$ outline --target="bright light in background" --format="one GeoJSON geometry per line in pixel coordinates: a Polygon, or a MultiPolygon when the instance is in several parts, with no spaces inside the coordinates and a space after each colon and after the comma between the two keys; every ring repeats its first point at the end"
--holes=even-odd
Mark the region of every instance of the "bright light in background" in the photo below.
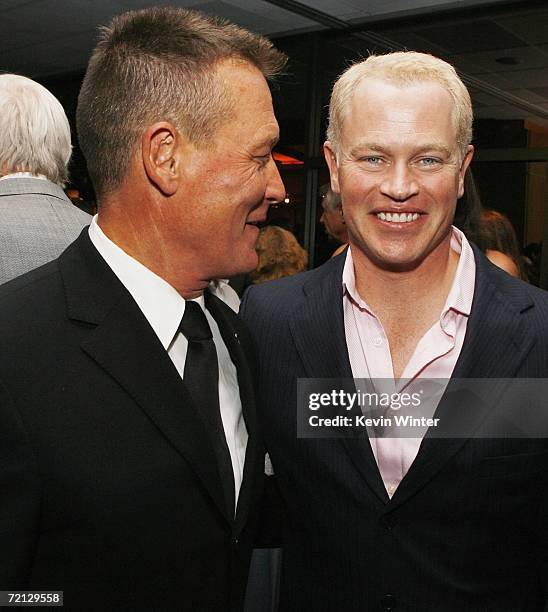
{"type": "Polygon", "coordinates": [[[283,166],[288,165],[304,165],[303,161],[288,155],[277,152],[273,152],[273,157],[275,161],[283,166]]]}

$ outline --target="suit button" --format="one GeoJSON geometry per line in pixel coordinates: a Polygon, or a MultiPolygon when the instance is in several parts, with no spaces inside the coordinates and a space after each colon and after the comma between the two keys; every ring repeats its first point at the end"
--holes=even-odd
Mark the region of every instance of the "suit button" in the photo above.
{"type": "Polygon", "coordinates": [[[382,597],[381,602],[381,606],[383,611],[390,612],[396,610],[396,599],[393,595],[389,594],[387,594],[382,597]]]}
{"type": "Polygon", "coordinates": [[[237,538],[233,538],[232,541],[233,546],[237,546],[239,543],[239,539],[237,538]]]}
{"type": "Polygon", "coordinates": [[[384,529],[389,530],[393,529],[395,526],[397,521],[393,515],[383,515],[385,516],[381,516],[379,520],[380,524],[384,529]]]}

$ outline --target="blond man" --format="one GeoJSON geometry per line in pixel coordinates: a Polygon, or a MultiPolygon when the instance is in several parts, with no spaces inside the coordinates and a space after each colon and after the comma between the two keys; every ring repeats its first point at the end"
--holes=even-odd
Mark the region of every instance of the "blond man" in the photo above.
{"type": "Polygon", "coordinates": [[[394,610],[425,612],[490,612],[543,611],[547,603],[547,444],[544,438],[513,439],[520,428],[508,431],[495,396],[474,401],[484,386],[459,389],[463,380],[545,376],[548,372],[548,299],[546,293],[531,287],[495,268],[452,224],[457,200],[462,195],[464,176],[472,158],[472,108],[468,91],[451,66],[440,59],[420,53],[404,52],[370,58],[349,68],[334,85],[325,153],[334,193],[340,193],[350,249],[320,268],[297,277],[250,289],[241,307],[258,345],[262,422],[284,518],[281,596],[283,610],[314,610],[320,612],[394,610]],[[332,401],[323,431],[317,430],[318,418],[306,419],[312,409],[298,402],[298,389],[326,386],[314,379],[349,379],[354,395],[363,388],[390,392],[390,398],[408,396],[425,408],[423,427],[391,430],[393,415],[405,414],[399,401],[382,410],[383,423],[358,430],[369,408],[365,403],[355,412],[332,401]],[[421,388],[434,388],[433,401],[421,404],[421,388]]]}

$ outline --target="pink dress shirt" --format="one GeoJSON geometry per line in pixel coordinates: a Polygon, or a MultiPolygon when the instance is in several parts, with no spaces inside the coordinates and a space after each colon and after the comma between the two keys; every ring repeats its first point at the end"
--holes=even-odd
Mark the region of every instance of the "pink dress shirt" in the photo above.
{"type": "MultiPolygon", "coordinates": [[[[475,263],[473,251],[463,233],[453,226],[450,247],[460,256],[454,280],[439,319],[425,334],[419,342],[399,381],[395,381],[389,344],[382,323],[356,290],[354,269],[351,248],[348,252],[343,272],[343,307],[346,340],[353,377],[357,379],[372,379],[377,393],[412,392],[417,390],[420,379],[450,379],[463,345],[474,293],[475,279],[475,263]]],[[[393,495],[418,453],[422,438],[395,437],[391,438],[378,438],[370,437],[371,446],[389,497],[393,495]]],[[[432,415],[445,387],[440,390],[432,404],[432,415]]]]}

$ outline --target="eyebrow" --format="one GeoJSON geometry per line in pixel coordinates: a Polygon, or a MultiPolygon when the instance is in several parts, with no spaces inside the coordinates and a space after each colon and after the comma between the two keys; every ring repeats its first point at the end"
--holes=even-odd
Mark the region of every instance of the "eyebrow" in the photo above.
{"type": "Polygon", "coordinates": [[[258,141],[252,146],[252,150],[258,151],[259,150],[263,149],[263,147],[268,147],[271,151],[276,145],[279,141],[279,136],[276,136],[271,138],[263,140],[258,141]]]}
{"type": "Polygon", "coordinates": [[[421,146],[417,151],[417,153],[423,153],[429,151],[434,151],[443,153],[448,156],[452,154],[454,150],[452,150],[444,144],[439,142],[434,142],[432,143],[428,143],[421,146]]]}
{"type": "Polygon", "coordinates": [[[380,152],[384,150],[384,148],[378,144],[372,143],[363,142],[356,145],[350,150],[350,157],[357,157],[366,150],[371,151],[380,152]]]}
{"type": "MultiPolygon", "coordinates": [[[[365,142],[355,145],[350,151],[350,157],[357,157],[365,151],[369,151],[381,153],[390,149],[390,147],[373,142],[365,142]]],[[[413,153],[415,155],[431,151],[439,152],[449,156],[454,152],[444,144],[439,142],[432,142],[430,143],[421,144],[413,153]]]]}

